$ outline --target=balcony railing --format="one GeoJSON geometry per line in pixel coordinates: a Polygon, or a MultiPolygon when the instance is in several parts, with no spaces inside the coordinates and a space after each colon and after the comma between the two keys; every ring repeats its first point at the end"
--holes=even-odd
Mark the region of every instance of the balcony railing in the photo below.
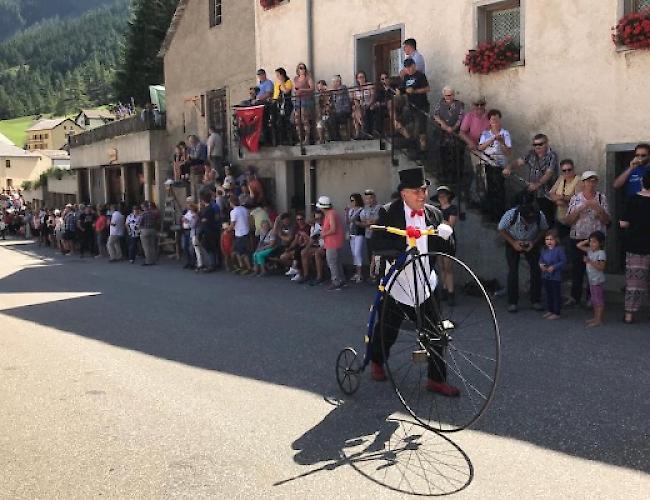
{"type": "MultiPolygon", "coordinates": [[[[242,102],[239,106],[233,106],[233,112],[239,107],[265,104],[264,121],[260,147],[265,148],[281,146],[300,146],[300,155],[307,156],[306,146],[342,141],[379,139],[379,150],[386,150],[386,140],[391,133],[388,115],[389,99],[384,93],[376,92],[374,85],[368,85],[309,93],[298,96],[294,95],[277,101],[262,103],[252,100],[242,102]]],[[[235,140],[241,143],[240,136],[243,131],[236,115],[233,115],[234,122],[235,140]]],[[[238,157],[243,158],[243,151],[240,145],[238,157]]]]}
{"type": "Polygon", "coordinates": [[[165,114],[160,114],[148,119],[144,119],[139,115],[112,122],[100,127],[76,135],[70,136],[69,141],[71,148],[88,145],[104,140],[133,133],[154,130],[164,130],[166,126],[165,114]]]}

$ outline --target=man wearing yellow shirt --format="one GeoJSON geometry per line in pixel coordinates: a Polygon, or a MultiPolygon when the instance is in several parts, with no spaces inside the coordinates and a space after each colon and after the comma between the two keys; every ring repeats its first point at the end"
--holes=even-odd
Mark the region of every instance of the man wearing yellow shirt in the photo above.
{"type": "Polygon", "coordinates": [[[292,95],[293,87],[293,82],[288,76],[285,69],[281,67],[275,70],[276,78],[274,85],[273,100],[275,104],[275,111],[273,123],[277,128],[277,138],[280,144],[291,144],[290,137],[292,128],[290,123],[290,119],[293,108],[292,95]]]}

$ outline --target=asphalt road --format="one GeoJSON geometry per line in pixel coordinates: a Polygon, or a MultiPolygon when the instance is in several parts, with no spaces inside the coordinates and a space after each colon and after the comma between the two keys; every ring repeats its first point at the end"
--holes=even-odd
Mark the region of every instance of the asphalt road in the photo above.
{"type": "Polygon", "coordinates": [[[294,284],[278,277],[260,279],[223,274],[196,275],[167,260],[155,268],[53,255],[51,251],[9,241],[0,243],[0,498],[403,498],[405,492],[473,499],[530,498],[646,499],[650,488],[650,321],[630,326],[621,324],[618,310],[608,311],[607,326],[590,331],[582,327],[586,311],[570,311],[561,322],[543,322],[531,310],[508,316],[502,302],[496,302],[502,330],[503,363],[501,381],[493,406],[476,428],[445,437],[423,430],[406,419],[388,385],[370,382],[367,373],[356,396],[342,399],[334,378],[334,360],[342,346],[360,347],[372,289],[365,285],[336,292],[294,284]]]}

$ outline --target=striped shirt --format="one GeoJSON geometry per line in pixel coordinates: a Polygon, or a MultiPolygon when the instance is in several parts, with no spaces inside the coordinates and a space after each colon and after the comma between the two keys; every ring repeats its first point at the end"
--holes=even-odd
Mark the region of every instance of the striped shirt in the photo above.
{"type": "Polygon", "coordinates": [[[518,207],[515,207],[505,212],[501,219],[498,226],[498,230],[508,232],[512,238],[518,241],[533,241],[539,236],[540,232],[548,230],[549,228],[546,218],[542,212],[539,212],[539,219],[532,223],[527,223],[519,213],[518,207]],[[516,213],[517,215],[517,220],[513,222],[516,213]]]}

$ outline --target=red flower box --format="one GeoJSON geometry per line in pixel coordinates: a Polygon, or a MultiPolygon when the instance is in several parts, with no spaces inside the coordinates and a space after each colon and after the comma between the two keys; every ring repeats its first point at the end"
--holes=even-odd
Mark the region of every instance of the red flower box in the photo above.
{"type": "Polygon", "coordinates": [[[475,49],[469,50],[465,58],[464,63],[470,73],[488,74],[488,73],[504,69],[520,59],[520,49],[511,36],[494,42],[486,43],[482,43],[475,49]]]}
{"type": "Polygon", "coordinates": [[[282,1],[280,0],[260,0],[260,4],[263,9],[267,10],[271,9],[276,6],[282,1]]]}
{"type": "Polygon", "coordinates": [[[636,49],[650,48],[650,9],[644,9],[643,11],[631,13],[625,16],[618,22],[616,26],[612,27],[612,40],[616,46],[626,46],[636,49]]]}

